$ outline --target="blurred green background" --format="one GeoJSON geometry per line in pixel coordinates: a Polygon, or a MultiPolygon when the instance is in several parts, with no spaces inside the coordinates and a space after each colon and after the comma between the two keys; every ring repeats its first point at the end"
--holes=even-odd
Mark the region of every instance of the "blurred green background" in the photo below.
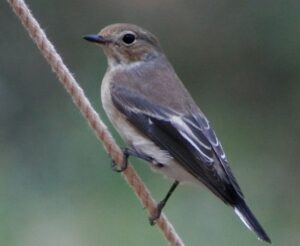
{"type": "MultiPolygon", "coordinates": [[[[227,156],[251,207],[269,234],[275,245],[299,246],[300,216],[299,172],[300,166],[300,110],[300,2],[295,0],[237,1],[194,0],[190,1],[168,0],[130,1],[27,0],[31,9],[102,117],[109,124],[100,104],[99,89],[101,80],[106,68],[106,59],[99,48],[82,40],[82,35],[95,33],[108,24],[119,22],[135,23],[149,29],[159,37],[164,49],[179,75],[210,120],[225,148],[227,156]]],[[[149,226],[146,213],[122,178],[110,170],[110,159],[101,146],[43,58],[5,1],[0,1],[0,8],[0,173],[0,245],[11,246],[56,245],[60,246],[133,245],[167,245],[157,228],[149,226]]],[[[245,228],[232,211],[204,188],[182,186],[176,192],[164,210],[187,245],[263,245],[245,228]]],[[[162,199],[171,183],[159,175],[152,173],[142,161],[133,160],[134,165],[143,178],[157,200],[162,199]]]]}

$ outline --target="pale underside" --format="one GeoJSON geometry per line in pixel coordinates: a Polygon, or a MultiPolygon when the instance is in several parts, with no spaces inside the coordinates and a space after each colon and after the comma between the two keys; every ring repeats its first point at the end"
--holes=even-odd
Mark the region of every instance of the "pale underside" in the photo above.
{"type": "Polygon", "coordinates": [[[149,163],[153,170],[158,171],[162,173],[173,180],[177,180],[181,182],[186,182],[191,183],[200,184],[199,180],[198,180],[181,167],[178,163],[167,151],[163,150],[150,140],[142,134],[134,127],[127,121],[123,114],[118,111],[113,104],[111,98],[109,87],[109,78],[105,78],[102,82],[101,89],[101,98],[103,107],[107,115],[114,126],[126,144],[138,151],[151,157],[156,161],[149,163]],[[165,166],[162,167],[158,164],[162,164],[165,166]]]}

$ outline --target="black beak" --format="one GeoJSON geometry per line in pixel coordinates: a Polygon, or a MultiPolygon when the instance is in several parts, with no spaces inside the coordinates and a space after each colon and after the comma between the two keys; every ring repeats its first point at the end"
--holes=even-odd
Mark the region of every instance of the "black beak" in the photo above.
{"type": "Polygon", "coordinates": [[[87,35],[82,37],[84,38],[82,39],[88,40],[86,41],[102,44],[104,44],[108,42],[103,36],[97,35],[87,35]]]}

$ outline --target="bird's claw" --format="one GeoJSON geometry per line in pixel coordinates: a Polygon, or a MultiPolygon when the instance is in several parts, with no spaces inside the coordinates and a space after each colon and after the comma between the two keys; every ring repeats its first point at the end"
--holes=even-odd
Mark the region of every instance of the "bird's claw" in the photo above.
{"type": "Polygon", "coordinates": [[[112,170],[119,173],[125,171],[127,169],[128,165],[128,158],[130,154],[128,149],[126,148],[124,148],[123,151],[123,161],[120,167],[113,159],[111,165],[112,170]]]}
{"type": "Polygon", "coordinates": [[[113,160],[112,159],[111,166],[112,170],[116,172],[120,173],[126,170],[127,168],[127,161],[123,163],[122,164],[121,166],[117,165],[115,161],[113,160]]]}
{"type": "Polygon", "coordinates": [[[151,216],[149,218],[149,222],[151,226],[154,226],[159,218],[160,218],[162,210],[165,204],[166,203],[162,201],[158,203],[156,209],[155,213],[151,216]]]}

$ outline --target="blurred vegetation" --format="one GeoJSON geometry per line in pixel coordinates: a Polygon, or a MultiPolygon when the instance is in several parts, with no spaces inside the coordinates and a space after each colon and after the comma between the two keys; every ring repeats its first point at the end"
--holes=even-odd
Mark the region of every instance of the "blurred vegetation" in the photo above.
{"type": "MultiPolygon", "coordinates": [[[[101,1],[57,0],[47,1],[27,0],[28,4],[39,21],[103,118],[108,122],[100,105],[99,92],[100,82],[106,68],[106,60],[100,49],[83,41],[81,37],[86,34],[96,33],[107,24],[122,22],[136,23],[150,30],[158,36],[174,67],[210,120],[222,142],[235,173],[246,195],[248,202],[276,245],[299,245],[300,217],[299,202],[300,136],[300,68],[300,2],[295,0],[237,1],[181,1],[177,0],[125,1],[107,0],[101,1]]],[[[53,245],[73,246],[112,245],[165,245],[164,239],[155,227],[150,227],[145,212],[121,177],[110,170],[110,160],[42,57],[5,1],[0,1],[0,53],[0,209],[0,245],[12,246],[53,245]]],[[[187,245],[261,245],[254,235],[244,228],[233,212],[205,189],[195,187],[183,186],[173,196],[165,211],[187,245]]],[[[169,181],[149,171],[145,163],[133,159],[135,166],[157,199],[162,198],[169,186],[169,181]]]]}

